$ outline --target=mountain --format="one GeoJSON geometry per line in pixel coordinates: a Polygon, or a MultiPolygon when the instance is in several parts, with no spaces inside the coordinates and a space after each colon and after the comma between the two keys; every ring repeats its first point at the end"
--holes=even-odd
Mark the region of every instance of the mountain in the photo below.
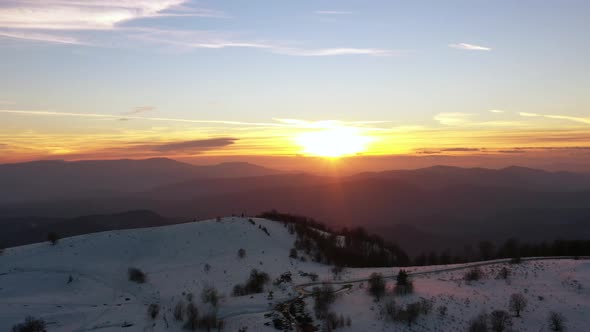
{"type": "Polygon", "coordinates": [[[359,174],[354,177],[359,178],[371,178],[401,180],[424,189],[439,189],[451,186],[464,185],[483,187],[501,187],[548,191],[578,191],[590,189],[590,174],[566,172],[551,172],[523,167],[513,166],[501,169],[469,168],[464,168],[445,166],[433,166],[433,167],[411,170],[398,170],[359,174]]]}
{"type": "MultiPolygon", "coordinates": [[[[150,210],[168,218],[202,219],[225,215],[257,214],[274,209],[315,218],[335,227],[349,227],[362,226],[372,231],[385,234],[387,239],[408,244],[410,254],[414,255],[424,251],[448,249],[461,251],[463,246],[485,240],[500,242],[517,235],[524,240],[534,242],[562,239],[590,239],[590,185],[587,174],[552,172],[516,167],[502,169],[462,168],[439,166],[422,169],[367,173],[341,177],[330,177],[307,174],[286,173],[221,179],[214,171],[224,167],[215,164],[199,178],[177,181],[175,175],[168,178],[165,184],[151,187],[145,191],[102,196],[47,200],[43,202],[31,202],[0,204],[0,218],[36,217],[66,219],[87,215],[112,215],[123,211],[150,210]]],[[[240,164],[224,164],[225,167],[234,168],[233,175],[250,167],[240,164]]],[[[272,172],[252,166],[248,172],[272,172]]]]}
{"type": "Polygon", "coordinates": [[[0,258],[0,331],[9,331],[28,316],[44,321],[49,332],[89,331],[174,332],[186,331],[190,315],[198,311],[200,329],[206,332],[208,323],[223,321],[222,331],[246,331],[269,332],[282,330],[321,331],[325,321],[321,316],[330,313],[339,330],[353,332],[376,331],[466,331],[478,315],[496,310],[510,310],[508,305],[512,294],[520,294],[527,304],[520,317],[506,313],[512,329],[519,331],[548,331],[548,317],[552,311],[564,316],[567,330],[583,332],[590,323],[590,296],[585,285],[590,284],[590,261],[583,259],[562,259],[524,260],[519,264],[508,264],[509,260],[501,260],[444,266],[405,267],[414,291],[403,296],[395,295],[395,280],[401,267],[334,268],[330,265],[313,261],[314,257],[299,249],[295,259],[292,250],[297,237],[286,224],[265,219],[229,217],[160,227],[103,232],[61,239],[54,246],[46,242],[5,249],[0,258]],[[369,278],[374,272],[383,276],[384,293],[378,302],[369,291],[369,278]],[[394,321],[392,313],[418,304],[420,309],[410,322],[401,314],[394,321]],[[320,303],[311,295],[315,287],[321,287],[328,300],[320,303]],[[464,276],[475,267],[481,279],[468,281],[464,276]],[[247,284],[250,294],[243,294],[247,284]],[[503,268],[507,277],[501,278],[503,268]]]}
{"type": "Polygon", "coordinates": [[[174,221],[147,210],[139,210],[107,215],[95,215],[83,216],[69,219],[57,218],[28,217],[14,218],[6,218],[0,219],[0,227],[3,231],[0,234],[0,246],[5,247],[9,247],[45,241],[49,233],[53,232],[63,237],[67,237],[104,231],[161,226],[173,223],[174,221]]]}
{"type": "Polygon", "coordinates": [[[163,158],[139,160],[99,160],[67,162],[63,161],[38,161],[25,163],[7,164],[0,165],[0,202],[9,203],[65,199],[73,198],[116,197],[130,193],[148,190],[155,187],[193,179],[216,178],[230,178],[260,176],[280,173],[277,171],[247,163],[224,163],[215,165],[197,166],[163,158]]]}

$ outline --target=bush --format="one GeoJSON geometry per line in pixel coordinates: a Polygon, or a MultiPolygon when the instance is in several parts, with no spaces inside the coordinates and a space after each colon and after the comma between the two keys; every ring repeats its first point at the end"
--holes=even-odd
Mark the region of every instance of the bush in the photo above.
{"type": "Polygon", "coordinates": [[[37,319],[33,317],[29,316],[30,317],[26,317],[25,322],[13,326],[12,328],[12,332],[41,332],[45,331],[46,325],[45,321],[41,319],[37,319]]]}
{"type": "Polygon", "coordinates": [[[138,283],[145,283],[147,279],[147,278],[146,274],[139,269],[134,267],[132,267],[128,269],[128,274],[129,280],[138,283]]]}
{"type": "Polygon", "coordinates": [[[238,285],[234,286],[233,292],[233,296],[240,296],[252,294],[261,293],[264,291],[264,285],[269,281],[270,277],[266,273],[253,269],[250,274],[250,277],[244,285],[238,285]]]}
{"type": "Polygon", "coordinates": [[[173,312],[173,315],[176,321],[182,321],[184,318],[184,303],[181,301],[179,301],[176,305],[173,312]]]}
{"type": "Polygon", "coordinates": [[[368,292],[376,299],[374,300],[378,302],[385,293],[385,282],[383,279],[382,275],[378,273],[372,273],[368,281],[369,285],[368,292]]]}
{"type": "Polygon", "coordinates": [[[47,239],[52,245],[56,245],[58,243],[59,239],[59,238],[58,234],[54,232],[51,232],[47,234],[47,239]]]}
{"type": "Polygon", "coordinates": [[[394,293],[397,295],[404,295],[411,294],[413,291],[413,284],[409,277],[408,273],[405,270],[401,269],[396,277],[396,284],[394,288],[394,293]]]}
{"type": "Polygon", "coordinates": [[[245,249],[241,248],[238,251],[238,256],[241,260],[242,259],[246,256],[246,252],[245,249]]]}
{"type": "Polygon", "coordinates": [[[158,315],[160,310],[160,306],[157,304],[153,303],[148,306],[148,315],[153,319],[155,319],[158,315]]]}
{"type": "Polygon", "coordinates": [[[470,320],[469,325],[468,331],[471,332],[488,332],[488,315],[484,312],[483,312],[474,318],[470,320]]]}
{"type": "Polygon", "coordinates": [[[190,303],[186,306],[186,319],[187,319],[184,325],[184,328],[190,330],[194,331],[198,328],[199,320],[199,314],[198,309],[192,302],[188,302],[190,303]]]}
{"type": "Polygon", "coordinates": [[[420,315],[426,315],[430,312],[432,307],[432,303],[423,299],[417,302],[407,304],[404,308],[398,307],[393,299],[391,299],[385,304],[382,312],[387,319],[397,322],[406,322],[410,328],[414,322],[418,319],[420,315]]]}
{"type": "Polygon", "coordinates": [[[446,305],[442,305],[438,307],[437,308],[437,312],[438,314],[441,318],[446,316],[447,314],[448,309],[446,305]]]}
{"type": "Polygon", "coordinates": [[[201,298],[204,304],[205,303],[209,303],[215,308],[217,307],[219,299],[218,291],[213,287],[208,287],[204,288],[201,294],[201,298]]]}
{"type": "Polygon", "coordinates": [[[509,278],[510,274],[510,270],[505,267],[504,267],[498,272],[497,279],[503,279],[505,280],[509,278]]]}
{"type": "Polygon", "coordinates": [[[517,293],[516,293],[511,295],[509,303],[509,310],[515,312],[516,316],[516,317],[520,317],[521,310],[522,312],[527,305],[527,301],[523,294],[517,293]]]}
{"type": "Polygon", "coordinates": [[[474,267],[465,273],[464,278],[467,281],[476,281],[480,280],[483,276],[483,272],[480,268],[476,267],[474,267]]]}
{"type": "Polygon", "coordinates": [[[335,301],[336,297],[333,287],[329,284],[324,284],[320,287],[316,287],[313,289],[314,305],[314,310],[315,314],[318,319],[322,319],[326,318],[329,311],[330,305],[335,301]]]}
{"type": "Polygon", "coordinates": [[[565,318],[562,314],[555,312],[550,312],[548,320],[549,322],[549,328],[553,331],[560,332],[565,330],[565,318]]]}
{"type": "Polygon", "coordinates": [[[497,332],[502,332],[509,328],[512,324],[511,318],[508,312],[507,312],[503,310],[496,310],[491,313],[490,317],[491,327],[492,331],[497,332]]]}

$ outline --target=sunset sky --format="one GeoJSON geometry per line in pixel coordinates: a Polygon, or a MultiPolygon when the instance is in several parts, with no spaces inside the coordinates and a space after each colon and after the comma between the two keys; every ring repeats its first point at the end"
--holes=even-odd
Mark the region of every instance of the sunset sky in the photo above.
{"type": "Polygon", "coordinates": [[[170,157],[197,163],[238,160],[288,167],[289,158],[300,160],[362,159],[366,168],[400,168],[442,163],[472,166],[500,167],[515,164],[549,168],[590,171],[590,1],[472,1],[316,1],[302,1],[66,0],[1,0],[0,5],[0,163],[45,159],[96,159],[170,157]]]}

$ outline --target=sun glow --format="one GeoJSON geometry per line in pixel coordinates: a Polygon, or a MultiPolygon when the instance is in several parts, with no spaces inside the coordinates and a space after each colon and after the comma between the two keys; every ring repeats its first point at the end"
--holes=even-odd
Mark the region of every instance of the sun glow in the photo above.
{"type": "Polygon", "coordinates": [[[303,149],[303,154],[332,158],[336,158],[344,156],[353,155],[366,151],[368,143],[371,143],[371,138],[366,136],[361,135],[359,129],[346,127],[337,127],[316,131],[302,133],[297,136],[296,141],[303,149]]]}

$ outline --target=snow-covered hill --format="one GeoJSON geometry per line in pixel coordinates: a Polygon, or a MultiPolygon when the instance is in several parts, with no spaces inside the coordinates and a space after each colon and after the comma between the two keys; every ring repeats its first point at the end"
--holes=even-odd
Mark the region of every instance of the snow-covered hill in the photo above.
{"type": "MultiPolygon", "coordinates": [[[[210,306],[201,303],[200,294],[205,287],[213,286],[222,294],[217,315],[224,321],[224,331],[236,331],[247,326],[249,331],[275,331],[266,314],[277,304],[297,297],[296,285],[311,282],[309,274],[318,274],[318,281],[333,281],[332,267],[289,257],[295,238],[284,224],[268,220],[232,217],[163,227],[99,233],[63,239],[55,246],[45,243],[6,249],[0,259],[0,331],[6,331],[29,315],[42,318],[47,322],[47,331],[119,331],[126,325],[125,331],[182,331],[182,324],[173,318],[174,307],[180,301],[187,302],[188,294],[194,294],[194,301],[203,313],[210,306]],[[237,297],[231,296],[233,287],[246,281],[252,269],[269,273],[271,281],[266,285],[265,293],[237,297]],[[148,277],[143,285],[128,280],[129,267],[140,268],[148,277]],[[285,272],[291,272],[292,282],[276,286],[271,282],[285,272]],[[155,321],[148,317],[147,308],[154,302],[162,308],[155,321]],[[245,256],[241,259],[237,252],[244,248],[245,256]],[[269,291],[273,292],[272,300],[268,296],[269,291]]],[[[433,312],[418,319],[411,331],[465,331],[468,320],[483,310],[507,309],[510,293],[522,293],[529,302],[521,318],[513,318],[515,329],[521,331],[547,331],[547,314],[552,310],[564,314],[570,331],[583,331],[590,323],[590,292],[586,287],[590,287],[590,262],[585,260],[549,260],[524,262],[518,265],[499,263],[482,267],[488,278],[467,284],[463,279],[464,270],[413,275],[415,294],[394,299],[400,305],[423,298],[434,301],[434,307],[447,306],[448,310],[444,317],[433,312]],[[508,281],[493,278],[502,266],[507,266],[512,272],[508,281]]],[[[367,294],[367,282],[355,281],[349,291],[339,293],[331,311],[351,318],[352,326],[340,328],[344,331],[390,331],[394,325],[400,330],[408,329],[406,325],[381,319],[381,310],[388,298],[376,302],[367,294]]],[[[347,269],[337,278],[346,283],[368,277],[373,271],[388,276],[397,274],[398,268],[347,269]]],[[[410,272],[437,270],[445,267],[408,268],[410,272]]],[[[308,311],[312,313],[312,298],[306,298],[308,311]]],[[[393,281],[388,280],[388,288],[393,287],[393,281]]]]}

